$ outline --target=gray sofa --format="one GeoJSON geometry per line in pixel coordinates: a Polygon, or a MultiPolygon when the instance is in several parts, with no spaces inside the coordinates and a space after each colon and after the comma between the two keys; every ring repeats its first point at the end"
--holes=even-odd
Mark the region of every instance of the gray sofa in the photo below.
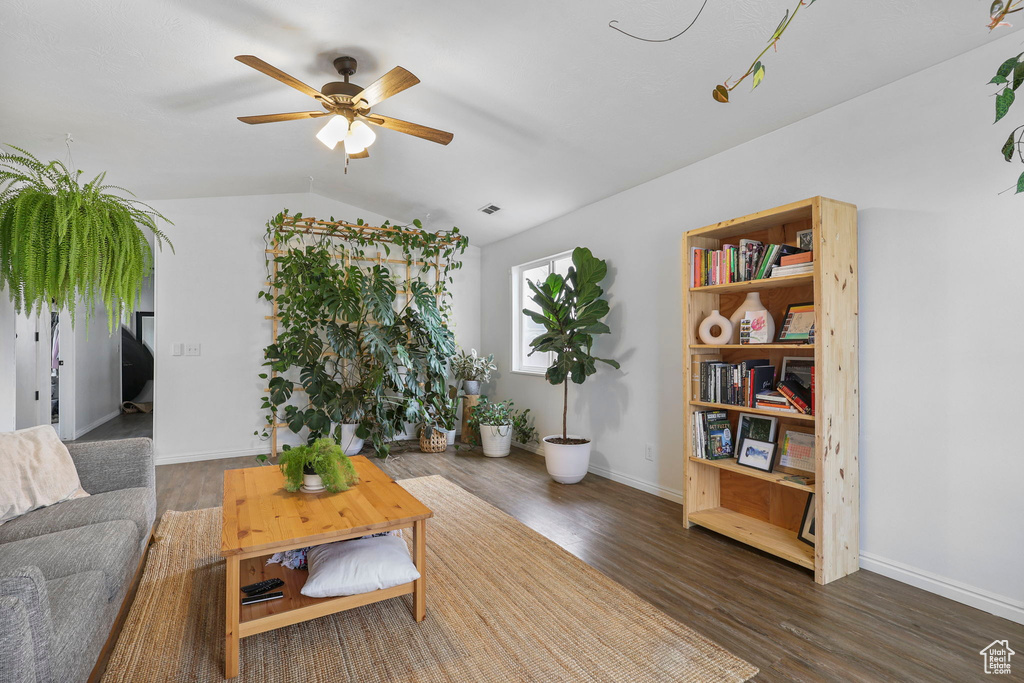
{"type": "Polygon", "coordinates": [[[87,680],[111,631],[150,540],[156,509],[152,442],[147,438],[68,445],[83,487],[91,496],[42,508],[0,525],[0,680],[4,683],[61,683],[87,680]]]}

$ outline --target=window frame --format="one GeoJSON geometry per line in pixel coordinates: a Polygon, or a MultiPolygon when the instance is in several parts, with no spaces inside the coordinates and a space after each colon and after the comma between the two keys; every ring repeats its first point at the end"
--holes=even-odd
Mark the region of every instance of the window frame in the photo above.
{"type": "Polygon", "coordinates": [[[512,373],[533,376],[544,377],[547,369],[550,365],[550,359],[541,366],[524,364],[525,357],[520,357],[520,352],[523,346],[524,316],[522,312],[523,304],[529,297],[529,291],[523,276],[523,272],[542,266],[547,266],[549,274],[555,271],[555,262],[572,258],[572,249],[514,266],[510,269],[510,275],[512,294],[512,326],[511,345],[512,373]]]}

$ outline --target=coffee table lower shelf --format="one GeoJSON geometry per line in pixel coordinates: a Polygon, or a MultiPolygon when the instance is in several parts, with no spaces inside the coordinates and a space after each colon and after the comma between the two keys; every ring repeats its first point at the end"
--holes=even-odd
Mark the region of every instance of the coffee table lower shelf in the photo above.
{"type": "Polygon", "coordinates": [[[246,585],[273,578],[280,578],[286,585],[272,590],[284,592],[284,598],[239,607],[239,637],[245,637],[380,601],[414,593],[415,582],[403,584],[387,589],[349,596],[326,598],[310,598],[300,593],[308,576],[308,571],[290,569],[278,564],[266,565],[269,555],[245,559],[240,562],[240,585],[246,585]]]}

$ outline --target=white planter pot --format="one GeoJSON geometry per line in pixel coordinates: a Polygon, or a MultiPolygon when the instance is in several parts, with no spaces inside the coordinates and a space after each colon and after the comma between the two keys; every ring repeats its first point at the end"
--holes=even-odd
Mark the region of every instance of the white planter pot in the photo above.
{"type": "Polygon", "coordinates": [[[486,457],[504,457],[510,454],[512,431],[512,425],[481,425],[480,429],[482,441],[483,452],[486,457]]]}
{"type": "Polygon", "coordinates": [[[309,493],[316,493],[326,490],[321,477],[317,474],[307,474],[303,473],[303,484],[300,490],[309,493]]]}
{"type": "Polygon", "coordinates": [[[456,432],[455,428],[450,430],[443,430],[446,434],[446,441],[448,446],[454,445],[455,442],[456,432]]]}
{"type": "MultiPolygon", "coordinates": [[[[554,481],[564,484],[575,484],[582,480],[588,471],[592,442],[576,445],[570,445],[551,443],[548,439],[561,438],[560,434],[546,436],[542,439],[547,471],[554,481]]],[[[569,438],[585,438],[580,436],[569,434],[569,438]]]]}
{"type": "Polygon", "coordinates": [[[341,441],[340,445],[345,455],[350,456],[359,454],[364,444],[364,440],[357,437],[355,432],[359,424],[341,424],[341,441]]]}

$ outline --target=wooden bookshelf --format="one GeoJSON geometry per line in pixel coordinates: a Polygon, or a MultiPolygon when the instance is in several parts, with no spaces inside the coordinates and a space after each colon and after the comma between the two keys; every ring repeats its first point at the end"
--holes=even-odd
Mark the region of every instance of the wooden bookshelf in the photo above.
{"type": "Polygon", "coordinates": [[[690,231],[682,240],[685,426],[684,463],[686,525],[696,524],[812,570],[816,582],[825,584],[856,571],[859,567],[858,376],[857,323],[857,207],[822,197],[817,197],[690,231]],[[766,473],[738,465],[734,459],[708,460],[693,456],[693,416],[699,410],[726,410],[734,429],[741,413],[778,417],[780,436],[787,427],[816,433],[814,482],[804,485],[784,481],[785,472],[766,473]],[[755,358],[768,358],[778,369],[785,356],[815,358],[816,414],[810,415],[703,402],[694,393],[694,372],[701,356],[719,357],[728,364],[755,358]],[[691,248],[717,249],[745,238],[776,244],[797,244],[796,232],[813,229],[814,273],[702,287],[691,287],[691,248]],[[716,309],[728,318],[752,290],[758,292],[780,329],[788,304],[815,301],[816,344],[709,345],[700,343],[696,332],[701,321],[716,309]],[[816,542],[813,546],[796,537],[809,495],[814,495],[816,542]]]}

